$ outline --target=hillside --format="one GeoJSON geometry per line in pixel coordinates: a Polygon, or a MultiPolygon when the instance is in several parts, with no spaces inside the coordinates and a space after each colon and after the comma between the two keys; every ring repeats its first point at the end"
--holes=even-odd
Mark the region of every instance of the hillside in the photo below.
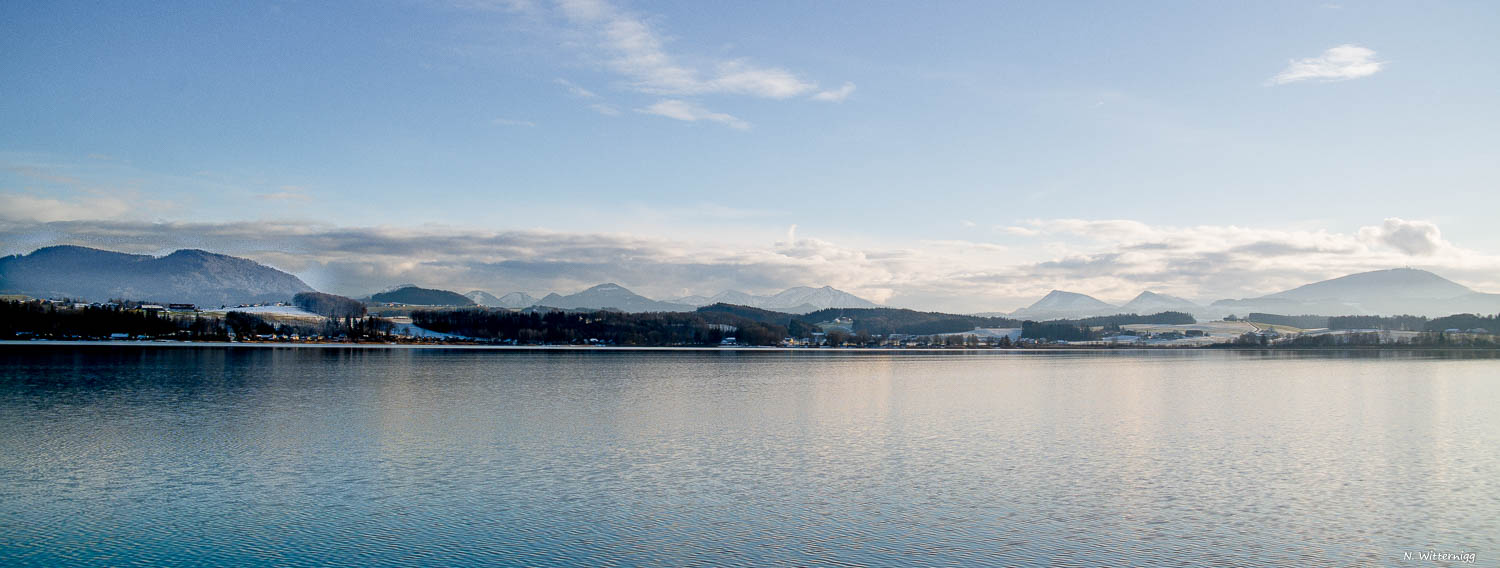
{"type": "Polygon", "coordinates": [[[486,307],[493,307],[515,309],[526,308],[537,304],[538,300],[528,294],[521,292],[513,292],[497,297],[487,292],[479,290],[475,290],[463,295],[473,300],[478,305],[486,307]]]}
{"type": "Polygon", "coordinates": [[[479,290],[474,290],[461,295],[469,299],[477,305],[487,307],[493,307],[498,306],[499,298],[485,291],[479,290]]]}
{"type": "Polygon", "coordinates": [[[1314,314],[1328,316],[1374,315],[1394,315],[1407,314],[1434,317],[1458,313],[1492,313],[1500,311],[1500,295],[1481,293],[1425,270],[1403,268],[1359,273],[1313,283],[1255,298],[1216,301],[1211,306],[1217,314],[1259,312],[1282,314],[1314,314]]]}
{"type": "Polygon", "coordinates": [[[76,246],[54,246],[36,250],[29,254],[0,258],[0,293],[46,297],[67,297],[101,301],[118,298],[168,303],[191,303],[203,306],[235,305],[289,301],[295,294],[314,290],[295,276],[247,259],[190,249],[179,250],[162,257],[123,253],[76,246]]]}
{"type": "Polygon", "coordinates": [[[449,291],[408,286],[396,290],[374,294],[370,298],[371,302],[427,306],[472,306],[476,303],[465,296],[449,291]]]}
{"type": "Polygon", "coordinates": [[[1408,268],[1402,268],[1358,273],[1309,284],[1261,297],[1305,301],[1334,301],[1359,302],[1374,299],[1413,298],[1428,299],[1447,299],[1474,293],[1471,289],[1428,271],[1408,268]]]}
{"type": "Polygon", "coordinates": [[[1151,314],[1167,311],[1177,311],[1191,313],[1202,310],[1203,306],[1182,298],[1148,291],[1143,291],[1132,300],[1119,307],[1120,313],[1151,314]]]}
{"type": "Polygon", "coordinates": [[[841,317],[848,317],[854,321],[853,330],[878,335],[892,334],[927,335],[968,331],[977,328],[1011,328],[1020,327],[1020,320],[1003,317],[986,317],[918,311],[894,308],[831,308],[808,313],[798,318],[809,323],[819,323],[841,317]]]}
{"type": "Polygon", "coordinates": [[[1011,312],[1010,316],[1017,319],[1045,320],[1083,317],[1121,313],[1118,307],[1083,294],[1058,290],[1053,290],[1036,302],[1024,308],[1011,312]]]}
{"type": "Polygon", "coordinates": [[[876,308],[880,305],[827,285],[820,288],[800,287],[790,288],[773,295],[755,295],[733,290],[721,292],[711,297],[697,296],[684,296],[671,301],[675,303],[698,307],[716,304],[721,304],[750,307],[780,312],[801,314],[828,308],[876,308]]]}
{"type": "Polygon", "coordinates": [[[697,312],[703,314],[726,314],[745,319],[762,323],[786,326],[794,319],[802,319],[800,316],[788,313],[768,310],[746,306],[720,303],[698,308],[697,312]]]}

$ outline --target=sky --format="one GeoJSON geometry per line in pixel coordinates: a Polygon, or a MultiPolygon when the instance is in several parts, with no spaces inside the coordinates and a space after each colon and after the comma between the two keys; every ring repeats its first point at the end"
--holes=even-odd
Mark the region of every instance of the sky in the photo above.
{"type": "Polygon", "coordinates": [[[1500,292],[1500,104],[1500,2],[1389,2],[1121,3],[628,2],[621,0],[406,0],[361,2],[0,3],[0,254],[22,254],[49,244],[75,244],[154,255],[191,247],[244,256],[296,274],[320,290],[357,296],[405,282],[461,291],[567,293],[611,281],[656,298],[829,285],[896,307],[968,312],[1014,310],[1057,288],[1122,302],[1147,289],[1200,301],[1255,296],[1350,272],[1406,266],[1425,268],[1482,291],[1500,292]]]}

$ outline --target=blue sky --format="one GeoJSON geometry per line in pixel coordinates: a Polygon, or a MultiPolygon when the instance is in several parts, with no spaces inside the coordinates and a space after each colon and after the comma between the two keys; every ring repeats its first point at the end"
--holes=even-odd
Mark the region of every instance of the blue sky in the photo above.
{"type": "Polygon", "coordinates": [[[1420,265],[1481,289],[1500,292],[1500,233],[1493,229],[1500,164],[1500,5],[1493,3],[779,3],[457,2],[64,4],[11,2],[0,7],[0,201],[7,254],[64,241],[146,253],[199,245],[276,264],[327,290],[354,293],[406,280],[452,288],[543,292],[614,280],[657,296],[831,284],[897,305],[946,309],[1007,309],[1056,286],[1123,300],[1145,288],[1209,300],[1361,269],[1420,265]],[[386,255],[335,237],[349,234],[403,242],[386,255]],[[455,250],[432,244],[454,238],[491,244],[455,250]],[[276,237],[254,235],[255,226],[279,228],[276,237]]]}

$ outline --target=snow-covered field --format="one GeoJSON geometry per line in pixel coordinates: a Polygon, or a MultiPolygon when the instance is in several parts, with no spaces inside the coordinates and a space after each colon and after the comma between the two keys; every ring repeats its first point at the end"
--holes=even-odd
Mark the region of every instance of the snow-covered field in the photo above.
{"type": "Polygon", "coordinates": [[[287,317],[306,319],[324,319],[321,315],[310,312],[294,306],[252,306],[248,307],[221,308],[201,310],[205,313],[223,314],[228,312],[235,311],[263,315],[287,317]]]}
{"type": "Polygon", "coordinates": [[[412,337],[432,338],[447,339],[465,339],[464,337],[456,335],[432,331],[409,323],[402,324],[394,324],[392,328],[391,332],[396,335],[412,337]]]}
{"type": "Polygon", "coordinates": [[[1348,335],[1374,333],[1380,335],[1382,343],[1408,342],[1421,335],[1421,332],[1411,331],[1364,329],[1340,330],[1319,329],[1304,331],[1304,335],[1320,336],[1323,335],[1348,335]]]}
{"type": "Polygon", "coordinates": [[[393,324],[391,332],[396,335],[414,337],[448,339],[468,339],[463,336],[433,331],[415,325],[410,317],[396,317],[384,318],[393,324]]]}
{"type": "MultiPolygon", "coordinates": [[[[1172,325],[1158,324],[1129,324],[1121,326],[1122,329],[1143,333],[1162,333],[1175,332],[1184,333],[1190,330],[1202,331],[1206,334],[1201,337],[1186,337],[1179,339],[1142,339],[1137,344],[1157,346],[1198,346],[1231,341],[1245,333],[1256,331],[1255,326],[1245,322],[1212,321],[1193,324],[1172,325]]],[[[1130,340],[1123,340],[1116,343],[1128,343],[1130,340]]]]}
{"type": "Polygon", "coordinates": [[[1211,321],[1192,324],[1173,325],[1159,324],[1133,324],[1121,325],[1123,329],[1153,333],[1176,331],[1183,332],[1189,330],[1201,330],[1208,334],[1213,334],[1237,336],[1255,330],[1254,326],[1246,322],[1211,321]]]}
{"type": "Polygon", "coordinates": [[[953,333],[939,334],[941,336],[975,336],[982,339],[987,338],[997,340],[1002,337],[1008,337],[1011,341],[1015,341],[1019,340],[1022,332],[1022,328],[978,328],[973,330],[953,333]]]}

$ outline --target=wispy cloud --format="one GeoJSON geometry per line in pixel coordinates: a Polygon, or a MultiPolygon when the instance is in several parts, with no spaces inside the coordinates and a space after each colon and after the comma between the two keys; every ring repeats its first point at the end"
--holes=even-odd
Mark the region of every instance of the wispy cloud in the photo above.
{"type": "Polygon", "coordinates": [[[450,0],[454,6],[470,10],[491,11],[512,12],[534,14],[541,9],[533,0],[450,0]]]}
{"type": "Polygon", "coordinates": [[[713,112],[698,105],[687,101],[672,99],[667,99],[637,110],[637,112],[666,117],[687,122],[706,121],[717,122],[736,129],[744,130],[750,128],[750,123],[728,114],[713,112]]]}
{"type": "Polygon", "coordinates": [[[492,124],[500,126],[509,126],[532,127],[537,125],[531,121],[503,118],[496,118],[491,121],[492,124]]]}
{"type": "Polygon", "coordinates": [[[699,100],[705,97],[746,97],[777,100],[797,99],[837,103],[847,100],[857,87],[850,81],[835,89],[820,89],[819,83],[785,67],[761,63],[747,57],[731,57],[696,52],[679,46],[674,51],[670,35],[664,31],[661,18],[623,8],[607,0],[555,0],[550,4],[517,0],[455,0],[453,5],[463,9],[518,14],[528,20],[528,28],[547,35],[551,42],[576,50],[587,62],[615,77],[605,88],[589,88],[567,78],[552,79],[573,98],[591,101],[587,107],[603,115],[618,116],[622,107],[630,108],[637,104],[622,105],[609,100],[611,90],[666,98],[641,112],[682,120],[714,120],[743,130],[749,123],[724,113],[689,112],[683,98],[699,100]]]}
{"type": "Polygon", "coordinates": [[[600,94],[576,84],[566,79],[559,78],[554,81],[565,88],[569,94],[575,98],[593,101],[587,104],[588,108],[600,114],[608,116],[619,116],[621,112],[617,105],[604,101],[600,94]]]}
{"type": "Polygon", "coordinates": [[[590,99],[600,97],[597,93],[582,87],[566,79],[559,78],[554,80],[557,84],[561,85],[572,95],[579,98],[586,98],[590,99]]]}
{"type": "Polygon", "coordinates": [[[263,200],[274,201],[308,201],[312,199],[305,191],[305,187],[286,185],[281,187],[276,191],[257,195],[256,197],[263,200]]]}
{"type": "Polygon", "coordinates": [[[716,94],[733,94],[775,99],[784,99],[815,91],[817,85],[784,68],[758,65],[746,59],[714,60],[708,58],[705,66],[695,66],[684,63],[677,57],[667,52],[661,34],[644,19],[601,0],[559,0],[559,6],[566,19],[592,36],[595,45],[603,54],[605,66],[626,78],[630,87],[646,93],[678,96],[716,94]]]}
{"type": "Polygon", "coordinates": [[[855,83],[847,82],[837,89],[819,92],[810,98],[817,101],[838,103],[842,102],[850,96],[856,89],[855,83]]]}
{"type": "Polygon", "coordinates": [[[1308,80],[1335,81],[1346,80],[1370,76],[1380,71],[1385,63],[1374,59],[1376,52],[1370,49],[1350,44],[1345,44],[1327,50],[1318,57],[1292,60],[1285,69],[1270,79],[1269,83],[1279,85],[1308,80]]]}

